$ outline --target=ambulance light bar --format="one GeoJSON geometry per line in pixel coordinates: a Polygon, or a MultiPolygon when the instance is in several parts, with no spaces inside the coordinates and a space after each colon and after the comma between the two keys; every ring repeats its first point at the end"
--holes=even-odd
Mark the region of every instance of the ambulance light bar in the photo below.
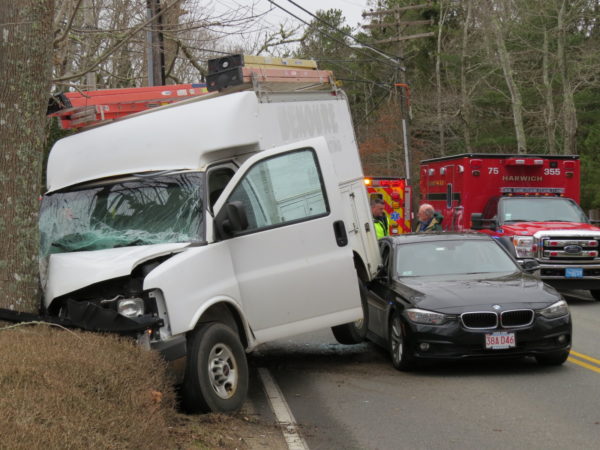
{"type": "Polygon", "coordinates": [[[364,179],[364,181],[365,185],[370,186],[377,186],[381,187],[392,186],[402,186],[404,179],[400,178],[401,179],[386,179],[370,178],[368,177],[364,179]]]}
{"type": "Polygon", "coordinates": [[[510,158],[506,160],[506,165],[509,166],[541,166],[545,163],[543,159],[526,158],[510,158]]]}

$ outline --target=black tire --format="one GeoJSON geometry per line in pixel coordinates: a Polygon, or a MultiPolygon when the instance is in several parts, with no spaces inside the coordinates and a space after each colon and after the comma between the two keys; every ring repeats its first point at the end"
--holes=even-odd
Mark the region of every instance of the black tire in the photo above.
{"type": "Polygon", "coordinates": [[[354,322],[332,327],[332,332],[338,343],[346,345],[351,345],[360,343],[364,341],[366,337],[368,328],[368,315],[367,292],[366,286],[362,280],[359,280],[359,289],[363,313],[363,318],[354,322]]]}
{"type": "Polygon", "coordinates": [[[242,405],[246,397],[248,389],[248,368],[246,356],[238,335],[230,327],[218,322],[211,322],[200,325],[193,333],[188,343],[187,363],[182,388],[182,401],[184,409],[191,413],[218,412],[230,412],[238,410],[242,405]]]}
{"type": "Polygon", "coordinates": [[[540,355],[536,355],[535,358],[538,364],[548,366],[555,366],[562,365],[568,358],[569,354],[569,350],[565,350],[559,352],[547,354],[540,355]]]}
{"type": "Polygon", "coordinates": [[[596,301],[600,301],[600,290],[590,290],[590,293],[592,296],[596,301]]]}
{"type": "Polygon", "coordinates": [[[404,371],[409,371],[414,369],[416,365],[416,360],[408,343],[410,338],[408,330],[398,312],[394,312],[390,321],[389,334],[389,339],[388,337],[390,355],[392,360],[392,364],[397,370],[404,371]]]}

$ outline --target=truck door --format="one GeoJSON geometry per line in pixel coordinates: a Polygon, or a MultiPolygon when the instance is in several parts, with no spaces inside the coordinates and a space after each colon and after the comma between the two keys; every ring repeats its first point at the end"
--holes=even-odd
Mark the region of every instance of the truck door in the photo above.
{"type": "Polygon", "coordinates": [[[216,213],[233,200],[243,203],[248,223],[246,229],[225,240],[230,250],[243,306],[248,320],[259,342],[349,322],[361,318],[362,312],[357,280],[353,263],[352,250],[348,244],[338,183],[325,139],[318,138],[261,152],[247,160],[238,171],[215,205],[216,213]]]}

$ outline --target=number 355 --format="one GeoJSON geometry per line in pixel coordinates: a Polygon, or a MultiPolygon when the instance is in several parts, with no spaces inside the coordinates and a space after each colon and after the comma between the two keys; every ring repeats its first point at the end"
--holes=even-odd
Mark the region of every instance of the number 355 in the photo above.
{"type": "Polygon", "coordinates": [[[560,169],[558,168],[545,168],[544,171],[544,175],[560,175],[560,169]]]}

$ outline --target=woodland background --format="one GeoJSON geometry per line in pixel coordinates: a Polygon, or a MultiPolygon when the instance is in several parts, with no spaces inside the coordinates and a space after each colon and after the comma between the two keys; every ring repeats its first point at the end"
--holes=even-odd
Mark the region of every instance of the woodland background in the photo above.
{"type": "Polygon", "coordinates": [[[549,154],[579,154],[582,161],[582,205],[584,209],[600,208],[600,24],[600,0],[366,0],[362,27],[348,26],[342,10],[306,11],[298,0],[257,0],[237,3],[234,9],[217,8],[219,2],[204,0],[0,0],[1,53],[0,126],[1,133],[0,186],[3,207],[0,213],[0,230],[12,244],[3,245],[0,261],[0,304],[17,307],[30,301],[37,289],[37,197],[43,190],[43,156],[56,139],[66,134],[55,121],[44,118],[50,93],[147,85],[150,77],[158,84],[201,82],[206,74],[206,60],[232,53],[240,53],[316,59],[321,69],[332,69],[350,98],[365,174],[402,177],[406,174],[401,119],[408,119],[411,174],[417,174],[419,160],[466,152],[549,154]],[[265,1],[291,18],[275,24],[265,20],[265,1]],[[395,83],[406,83],[410,90],[395,87],[395,83]],[[311,20],[297,19],[300,12],[311,20]],[[153,63],[148,71],[149,53],[153,63]]]}

